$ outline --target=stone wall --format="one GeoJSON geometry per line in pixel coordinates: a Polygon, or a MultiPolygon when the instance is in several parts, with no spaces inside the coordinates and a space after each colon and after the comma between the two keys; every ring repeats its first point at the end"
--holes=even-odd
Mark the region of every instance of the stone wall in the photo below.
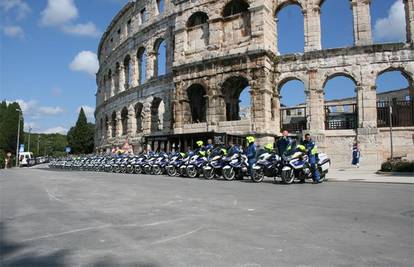
{"type": "MultiPolygon", "coordinates": [[[[303,81],[306,96],[307,130],[302,133],[309,132],[314,136],[320,147],[332,155],[336,162],[350,162],[350,146],[355,139],[360,140],[367,162],[375,164],[382,160],[387,149],[384,130],[377,128],[376,91],[376,78],[386,71],[399,70],[406,77],[412,90],[414,75],[414,53],[413,46],[414,0],[405,0],[407,27],[407,39],[406,43],[376,45],[372,44],[370,1],[362,0],[350,0],[353,17],[355,44],[351,47],[322,50],[321,41],[320,8],[323,0],[238,0],[228,1],[206,0],[195,1],[181,0],[165,0],[165,12],[158,13],[155,0],[129,2],[115,17],[102,37],[98,52],[100,67],[97,77],[97,106],[95,114],[97,122],[96,147],[100,149],[123,143],[127,139],[140,145],[143,136],[188,133],[211,131],[242,135],[252,134],[257,136],[259,145],[270,141],[280,133],[280,90],[285,83],[292,80],[303,81]],[[357,129],[349,130],[325,130],[324,89],[327,80],[340,75],[354,80],[358,117],[357,129]],[[297,4],[302,10],[304,19],[305,39],[304,53],[280,56],[277,45],[277,13],[289,4],[297,4]],[[206,122],[193,124],[188,89],[194,85],[204,90],[203,100],[197,99],[198,105],[205,102],[205,114],[206,122]],[[238,110],[237,98],[244,87],[249,88],[251,99],[250,118],[237,121],[233,113],[229,122],[229,114],[238,110]],[[167,50],[166,61],[166,74],[162,76],[157,75],[158,47],[161,41],[165,41],[167,50]],[[124,137],[121,133],[121,112],[125,107],[128,111],[128,132],[124,137]],[[111,127],[107,127],[105,121],[115,124],[115,137],[112,137],[111,127]],[[142,8],[148,11],[148,21],[142,21],[142,8]],[[138,102],[141,112],[138,121],[136,115],[138,102]],[[147,59],[144,71],[141,58],[147,59]],[[128,74],[132,77],[128,84],[128,74]],[[142,81],[143,74],[147,78],[142,81]]],[[[403,137],[396,135],[396,150],[404,152],[403,137]]],[[[399,132],[403,136],[411,135],[414,129],[409,128],[399,132]]],[[[411,99],[414,95],[414,91],[410,90],[411,99]]]]}

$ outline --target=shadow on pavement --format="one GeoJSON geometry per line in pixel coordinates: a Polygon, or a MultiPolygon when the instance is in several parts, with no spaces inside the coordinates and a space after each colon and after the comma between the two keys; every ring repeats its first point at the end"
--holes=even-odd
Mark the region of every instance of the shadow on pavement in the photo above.
{"type": "MultiPolygon", "coordinates": [[[[15,242],[11,240],[7,237],[7,228],[4,222],[0,222],[0,266],[5,267],[61,267],[72,266],[68,264],[68,258],[70,255],[70,251],[65,249],[61,249],[49,254],[41,255],[28,245],[15,242]]],[[[103,256],[102,258],[98,259],[94,262],[83,265],[81,266],[96,267],[111,267],[115,266],[124,267],[159,267],[159,264],[148,262],[142,262],[122,264],[118,262],[111,256],[103,256]]]]}

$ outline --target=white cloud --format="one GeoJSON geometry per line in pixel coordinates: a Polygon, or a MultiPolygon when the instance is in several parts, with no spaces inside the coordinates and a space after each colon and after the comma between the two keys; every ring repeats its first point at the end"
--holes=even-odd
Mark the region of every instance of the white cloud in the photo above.
{"type": "Polygon", "coordinates": [[[40,118],[41,116],[48,115],[56,115],[60,114],[64,112],[63,108],[62,108],[58,106],[54,107],[48,106],[40,106],[36,100],[32,100],[26,101],[21,99],[17,99],[13,101],[7,101],[8,103],[12,102],[16,102],[19,103],[21,109],[24,115],[29,117],[36,118],[40,118]]]}
{"type": "Polygon", "coordinates": [[[78,17],[78,10],[73,0],[48,0],[46,8],[42,11],[41,16],[41,24],[45,26],[59,26],[64,24],[70,22],[78,17]]]}
{"type": "Polygon", "coordinates": [[[93,22],[79,23],[75,23],[75,21],[79,16],[79,12],[75,4],[74,0],[49,0],[45,10],[42,11],[40,23],[43,26],[56,27],[62,31],[69,34],[83,36],[96,37],[100,35],[100,32],[97,28],[93,22]]]}
{"type": "Polygon", "coordinates": [[[93,122],[95,119],[94,115],[95,109],[95,108],[85,105],[81,106],[79,106],[77,110],[78,114],[80,111],[81,107],[82,107],[89,122],[93,122]]]}
{"type": "Polygon", "coordinates": [[[1,0],[0,2],[0,6],[3,11],[8,13],[14,11],[15,13],[15,19],[18,20],[24,19],[31,10],[30,6],[25,2],[21,0],[1,0]]]}
{"type": "Polygon", "coordinates": [[[57,107],[53,107],[43,106],[38,108],[39,113],[41,113],[43,115],[55,115],[63,113],[64,111],[61,107],[55,106],[57,107]]]}
{"type": "Polygon", "coordinates": [[[88,73],[90,75],[95,76],[99,68],[99,62],[96,54],[90,51],[81,51],[81,52],[77,54],[69,66],[71,70],[76,71],[80,71],[88,73]]]}
{"type": "Polygon", "coordinates": [[[14,38],[24,39],[25,33],[24,35],[24,30],[19,26],[7,26],[3,27],[3,33],[7,36],[14,38]]]}
{"type": "Polygon", "coordinates": [[[388,17],[378,19],[375,24],[374,31],[374,36],[375,40],[380,41],[390,41],[395,42],[404,41],[406,37],[405,35],[406,31],[406,26],[404,5],[402,0],[397,0],[391,7],[388,13],[388,17]]]}
{"type": "Polygon", "coordinates": [[[53,127],[45,130],[41,132],[48,134],[58,133],[62,134],[66,134],[68,130],[66,130],[68,129],[61,126],[56,126],[58,127],[53,127]]]}
{"type": "Polygon", "coordinates": [[[96,37],[100,35],[100,31],[96,28],[95,24],[91,22],[89,22],[82,24],[66,25],[62,28],[64,32],[75,35],[87,36],[96,37]]]}

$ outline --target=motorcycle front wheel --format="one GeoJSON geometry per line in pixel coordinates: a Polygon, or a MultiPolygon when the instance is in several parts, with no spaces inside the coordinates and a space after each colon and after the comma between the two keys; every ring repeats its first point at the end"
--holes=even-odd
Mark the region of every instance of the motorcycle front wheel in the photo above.
{"type": "Polygon", "coordinates": [[[195,178],[197,176],[197,172],[195,168],[196,167],[188,167],[187,170],[187,176],[191,178],[195,178]]]}
{"type": "Polygon", "coordinates": [[[263,169],[256,169],[258,170],[253,169],[252,172],[252,178],[251,176],[252,181],[257,183],[262,182],[264,178],[264,174],[263,169]]]}
{"type": "Polygon", "coordinates": [[[289,184],[293,183],[295,176],[294,178],[294,174],[293,169],[288,170],[282,171],[281,176],[282,180],[285,184],[289,184]]]}
{"type": "Polygon", "coordinates": [[[223,170],[223,178],[228,181],[230,181],[234,180],[235,176],[235,172],[234,168],[230,167],[232,168],[224,169],[223,170]]]}
{"type": "Polygon", "coordinates": [[[134,168],[135,175],[136,174],[141,174],[142,172],[142,167],[138,165],[137,164],[134,168]]]}
{"type": "Polygon", "coordinates": [[[215,175],[214,176],[214,171],[211,167],[211,169],[205,169],[203,170],[204,178],[208,180],[209,180],[213,179],[215,175]]]}
{"type": "Polygon", "coordinates": [[[170,176],[176,176],[177,172],[176,168],[173,166],[169,166],[171,167],[167,167],[167,174],[170,176]]]}
{"type": "Polygon", "coordinates": [[[162,173],[162,171],[159,165],[155,165],[154,167],[153,165],[153,174],[156,175],[161,175],[162,173]]]}

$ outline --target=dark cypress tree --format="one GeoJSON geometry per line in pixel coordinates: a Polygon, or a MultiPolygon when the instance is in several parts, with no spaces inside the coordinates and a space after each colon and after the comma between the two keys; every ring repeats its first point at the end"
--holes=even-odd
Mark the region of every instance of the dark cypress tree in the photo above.
{"type": "Polygon", "coordinates": [[[70,129],[67,135],[68,144],[72,149],[72,153],[80,154],[88,153],[92,153],[94,148],[94,127],[91,127],[92,124],[88,123],[83,108],[81,108],[77,121],[75,126],[70,129]]]}
{"type": "MultiPolygon", "coordinates": [[[[16,102],[11,103],[7,105],[7,104],[4,100],[0,105],[0,149],[5,151],[14,153],[16,151],[17,133],[19,115],[20,105],[16,102]]],[[[24,121],[22,116],[20,123],[20,138],[19,142],[24,144],[24,121]]]]}

